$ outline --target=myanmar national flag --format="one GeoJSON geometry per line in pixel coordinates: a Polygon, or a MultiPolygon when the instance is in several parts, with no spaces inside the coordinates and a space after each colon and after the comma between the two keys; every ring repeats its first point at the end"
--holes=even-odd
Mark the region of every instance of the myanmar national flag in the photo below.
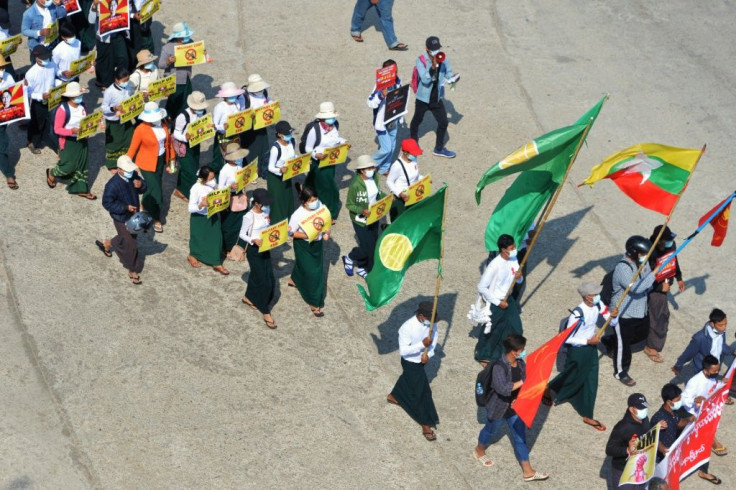
{"type": "Polygon", "coordinates": [[[590,176],[582,182],[592,187],[594,183],[605,178],[612,180],[625,194],[641,206],[665,215],[669,215],[679,195],[683,190],[702,152],[700,149],[686,149],[651,143],[642,143],[628,148],[610,156],[592,169],[590,176]]]}
{"type": "Polygon", "coordinates": [[[443,185],[436,193],[407,208],[382,234],[376,244],[374,266],[370,273],[365,277],[368,293],[362,286],[357,285],[368,311],[376,309],[390,302],[399,292],[407,269],[415,263],[430,259],[439,259],[442,251],[442,225],[445,208],[445,199],[447,186],[443,185]]]}

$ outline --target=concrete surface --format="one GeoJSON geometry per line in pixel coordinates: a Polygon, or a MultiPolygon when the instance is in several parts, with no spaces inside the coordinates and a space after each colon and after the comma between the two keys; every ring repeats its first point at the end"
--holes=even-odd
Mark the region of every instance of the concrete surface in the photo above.
{"type": "MultiPolygon", "coordinates": [[[[397,327],[434,288],[433,262],[411,268],[402,291],[391,306],[366,313],[352,278],[346,278],[337,262],[355,243],[347,220],[340,221],[326,250],[330,263],[325,319],[314,319],[295,291],[284,286],[294,256],[288,246],[277,254],[281,296],[273,312],[280,328],[269,332],[258,315],[241,305],[248,265],[231,265],[229,278],[187,266],[188,216],[183,202],[172,200],[164,234],[140,239],[146,260],[142,287],[132,287],[116,259],[106,259],[95,249],[94,240],[113,231],[102,205],[66,195],[62,184],[52,191],[44,185],[44,169],[52,163],[51,154],[29,155],[18,127],[11,128],[11,158],[18,158],[19,192],[0,187],[0,265],[3,392],[1,488],[344,488],[348,487],[525,488],[506,436],[490,448],[495,467],[482,469],[470,456],[481,424],[473,399],[475,331],[465,319],[484,258],[483,232],[488,216],[510,181],[487,187],[480,208],[472,200],[475,183],[488,166],[538,134],[572,122],[608,91],[611,95],[584,147],[531,260],[523,319],[531,349],[553,336],[558,322],[577,301],[575,285],[583,279],[598,281],[617,259],[629,234],[648,234],[663,218],[631,203],[608,181],[592,189],[575,187],[604,156],[643,140],[693,147],[709,146],[670,226],[684,238],[695,228],[698,218],[734,189],[728,146],[734,130],[734,2],[576,2],[440,0],[396,2],[394,13],[398,38],[412,47],[407,53],[388,52],[376,27],[368,25],[361,45],[348,37],[352,3],[345,0],[279,2],[218,0],[207,5],[187,0],[165,3],[156,19],[155,32],[184,18],[206,42],[215,63],[194,69],[194,86],[212,97],[218,84],[259,72],[272,86],[271,93],[283,102],[283,116],[299,129],[314,116],[321,100],[333,100],[341,114],[341,133],[353,143],[352,156],[374,151],[370,111],[365,105],[375,69],[389,56],[398,62],[401,77],[408,83],[411,65],[428,35],[437,34],[462,81],[449,98],[451,148],[459,153],[455,161],[422,156],[421,170],[450,185],[445,271],[439,307],[444,319],[438,356],[428,366],[440,422],[437,442],[429,445],[404,411],[384,402],[400,371],[396,341],[397,327]]],[[[733,236],[719,249],[709,247],[710,230],[681,254],[688,290],[675,296],[665,364],[653,365],[641,352],[634,357],[632,375],[655,407],[661,386],[672,378],[668,368],[714,305],[732,313],[733,236]]],[[[551,474],[547,488],[604,488],[606,437],[583,425],[568,404],[550,411],[543,408],[529,436],[532,465],[551,474]]],[[[610,429],[622,415],[629,390],[612,378],[609,359],[602,358],[597,415],[610,429]]],[[[93,191],[101,194],[108,177],[102,165],[102,136],[93,140],[93,191]]],[[[736,479],[731,455],[713,460],[710,469],[730,487],[736,479]]],[[[718,436],[725,445],[736,449],[733,408],[726,409],[718,436]]],[[[428,117],[419,143],[431,150],[433,124],[428,117]]],[[[711,488],[694,476],[682,485],[688,489],[711,488]]],[[[14,58],[19,69],[26,64],[24,45],[14,58]]],[[[343,196],[352,172],[341,172],[343,196]]],[[[13,16],[18,26],[20,11],[14,4],[13,16]]]]}

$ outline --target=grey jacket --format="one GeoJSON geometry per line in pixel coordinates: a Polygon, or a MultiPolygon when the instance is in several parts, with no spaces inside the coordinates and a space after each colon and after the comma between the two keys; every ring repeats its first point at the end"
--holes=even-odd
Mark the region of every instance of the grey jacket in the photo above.
{"type": "MultiPolygon", "coordinates": [[[[486,408],[488,419],[492,421],[499,420],[503,418],[512,401],[513,383],[511,379],[511,366],[505,354],[495,362],[495,364],[492,369],[492,379],[491,383],[492,393],[486,408]]],[[[526,367],[524,359],[517,359],[518,364],[521,369],[521,379],[526,380],[526,367]]]]}
{"type": "MultiPolygon", "coordinates": [[[[620,314],[619,318],[644,318],[647,314],[648,293],[653,288],[655,276],[647,263],[643,268],[639,279],[634,282],[627,296],[619,308],[620,314]]],[[[624,256],[622,260],[617,263],[614,269],[612,280],[613,284],[613,292],[611,302],[612,307],[617,304],[624,291],[632,281],[638,268],[638,264],[634,264],[628,257],[624,256]]]]}

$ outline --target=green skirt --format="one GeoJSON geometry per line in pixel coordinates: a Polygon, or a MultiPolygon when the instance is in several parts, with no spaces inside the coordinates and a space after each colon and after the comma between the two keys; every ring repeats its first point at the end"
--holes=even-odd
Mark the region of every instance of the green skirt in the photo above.
{"type": "Polygon", "coordinates": [[[220,212],[222,222],[221,229],[222,227],[223,245],[224,249],[226,252],[230,251],[237,242],[242,225],[243,217],[246,213],[246,211],[233,212],[228,210],[220,212]]]}
{"type": "Polygon", "coordinates": [[[286,181],[270,172],[267,172],[267,189],[272,198],[270,217],[272,223],[275,224],[285,219],[289,219],[296,209],[292,184],[292,178],[286,181]]]}
{"type": "Polygon", "coordinates": [[[523,334],[522,325],[517,306],[514,298],[509,296],[507,309],[502,309],[495,305],[491,305],[491,323],[492,325],[490,334],[484,334],[481,330],[475,350],[475,361],[492,361],[498,359],[504,354],[503,340],[512,333],[523,334]]]}
{"type": "Polygon", "coordinates": [[[569,401],[577,412],[583,417],[593,418],[598,386],[599,362],[597,349],[591,345],[570,347],[567,352],[564,369],[549,383],[549,388],[556,393],[555,400],[556,405],[569,401]]]}
{"type": "Polygon", "coordinates": [[[189,243],[190,255],[206,265],[213,266],[217,266],[222,264],[222,238],[220,217],[218,213],[209,218],[205,215],[190,213],[190,238],[189,243]]]}
{"type": "Polygon", "coordinates": [[[113,169],[117,167],[117,159],[126,153],[129,148],[132,138],[134,130],[134,126],[131,122],[121,123],[117,121],[106,121],[105,138],[105,164],[108,169],[113,169]]]}
{"type": "Polygon", "coordinates": [[[291,276],[292,280],[296,286],[305,302],[314,307],[322,308],[324,305],[324,299],[326,287],[324,278],[323,265],[323,242],[316,240],[310,243],[305,240],[298,239],[293,241],[293,245],[295,257],[295,264],[291,276]]]}
{"type": "Polygon", "coordinates": [[[197,173],[200,167],[199,161],[200,153],[200,147],[199,145],[193,148],[188,147],[185,156],[178,159],[179,165],[176,189],[188,198],[192,187],[197,182],[197,173]]]}
{"type": "Polygon", "coordinates": [[[168,97],[165,108],[169,117],[173,120],[187,108],[186,100],[193,90],[191,80],[188,78],[185,84],[177,85],[174,93],[168,97]]]}
{"type": "Polygon", "coordinates": [[[439,418],[433,401],[432,394],[428,379],[425,370],[425,365],[408,361],[402,358],[401,363],[403,371],[396,383],[391,393],[405,411],[419,424],[434,427],[439,423],[439,418]]]}
{"type": "Polygon", "coordinates": [[[55,177],[67,180],[67,191],[71,194],[87,193],[89,191],[88,180],[89,174],[88,161],[89,155],[87,139],[78,140],[70,138],[67,138],[64,149],[60,153],[60,159],[56,166],[51,170],[51,174],[55,177]]]}
{"type": "Polygon", "coordinates": [[[270,250],[259,254],[257,246],[248,246],[246,250],[246,255],[249,266],[249,272],[245,296],[264,315],[270,313],[271,309],[270,304],[274,297],[275,293],[275,279],[273,267],[271,261],[270,250]]]}
{"type": "Polygon", "coordinates": [[[337,220],[340,208],[339,190],[335,178],[335,165],[319,168],[319,161],[312,160],[311,168],[305,181],[305,185],[312,187],[316,192],[320,200],[329,210],[333,220],[337,220]]]}
{"type": "Polygon", "coordinates": [[[141,205],[143,209],[151,214],[152,218],[156,221],[161,221],[161,208],[163,200],[162,182],[164,169],[166,165],[165,154],[158,157],[156,168],[154,172],[139,170],[142,176],[146,182],[147,188],[143,194],[141,200],[141,205]]]}
{"type": "Polygon", "coordinates": [[[217,176],[221,170],[225,164],[223,153],[221,149],[221,144],[223,139],[219,133],[217,133],[214,138],[214,142],[212,146],[212,151],[213,151],[211,164],[209,164],[210,168],[214,171],[217,176]]]}

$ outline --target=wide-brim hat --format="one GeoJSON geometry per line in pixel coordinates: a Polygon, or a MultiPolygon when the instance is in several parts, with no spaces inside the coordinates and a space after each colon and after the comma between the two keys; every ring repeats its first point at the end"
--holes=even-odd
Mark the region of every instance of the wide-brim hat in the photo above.
{"type": "Polygon", "coordinates": [[[216,97],[220,98],[224,98],[238,96],[244,94],[245,91],[237,86],[234,82],[226,82],[221,85],[216,97]]]}
{"type": "Polygon", "coordinates": [[[245,158],[249,152],[247,149],[241,147],[239,143],[235,142],[231,142],[226,145],[224,153],[224,159],[227,161],[233,161],[245,158]]]}
{"type": "Polygon", "coordinates": [[[11,61],[5,59],[5,57],[0,56],[0,66],[4,66],[12,64],[11,63],[11,61]]]}
{"type": "Polygon", "coordinates": [[[147,49],[143,49],[136,54],[137,62],[136,67],[141,67],[139,66],[145,65],[157,59],[158,57],[154,55],[147,49]]]}
{"type": "Polygon", "coordinates": [[[169,41],[174,39],[183,38],[181,39],[187,38],[192,36],[194,32],[185,22],[175,23],[172,29],[172,34],[168,38],[169,41]]]}
{"type": "Polygon", "coordinates": [[[138,170],[138,167],[128,155],[121,155],[117,160],[117,167],[125,172],[134,171],[138,170]]]}
{"type": "Polygon", "coordinates": [[[186,100],[188,107],[194,110],[203,110],[208,108],[208,103],[207,103],[205,94],[199,91],[194,91],[188,95],[186,100]]]}
{"type": "Polygon", "coordinates": [[[355,170],[359,170],[367,168],[376,167],[377,165],[370,155],[360,155],[357,159],[356,165],[355,166],[355,170]]]}
{"type": "Polygon", "coordinates": [[[259,74],[251,74],[248,78],[246,85],[249,92],[254,93],[262,91],[270,87],[270,85],[266,82],[263,79],[259,74]]]}
{"type": "Polygon", "coordinates": [[[71,82],[66,85],[65,92],[61,95],[64,97],[71,98],[79,96],[84,94],[88,92],[88,90],[81,87],[78,82],[71,82]]]}
{"type": "Polygon", "coordinates": [[[166,117],[167,113],[165,109],[160,108],[156,102],[151,101],[145,104],[143,112],[137,118],[145,122],[154,123],[160,121],[166,117]]]}
{"type": "Polygon", "coordinates": [[[339,115],[335,110],[333,102],[324,102],[320,104],[319,108],[319,112],[315,116],[316,119],[322,119],[337,118],[339,115]]]}

